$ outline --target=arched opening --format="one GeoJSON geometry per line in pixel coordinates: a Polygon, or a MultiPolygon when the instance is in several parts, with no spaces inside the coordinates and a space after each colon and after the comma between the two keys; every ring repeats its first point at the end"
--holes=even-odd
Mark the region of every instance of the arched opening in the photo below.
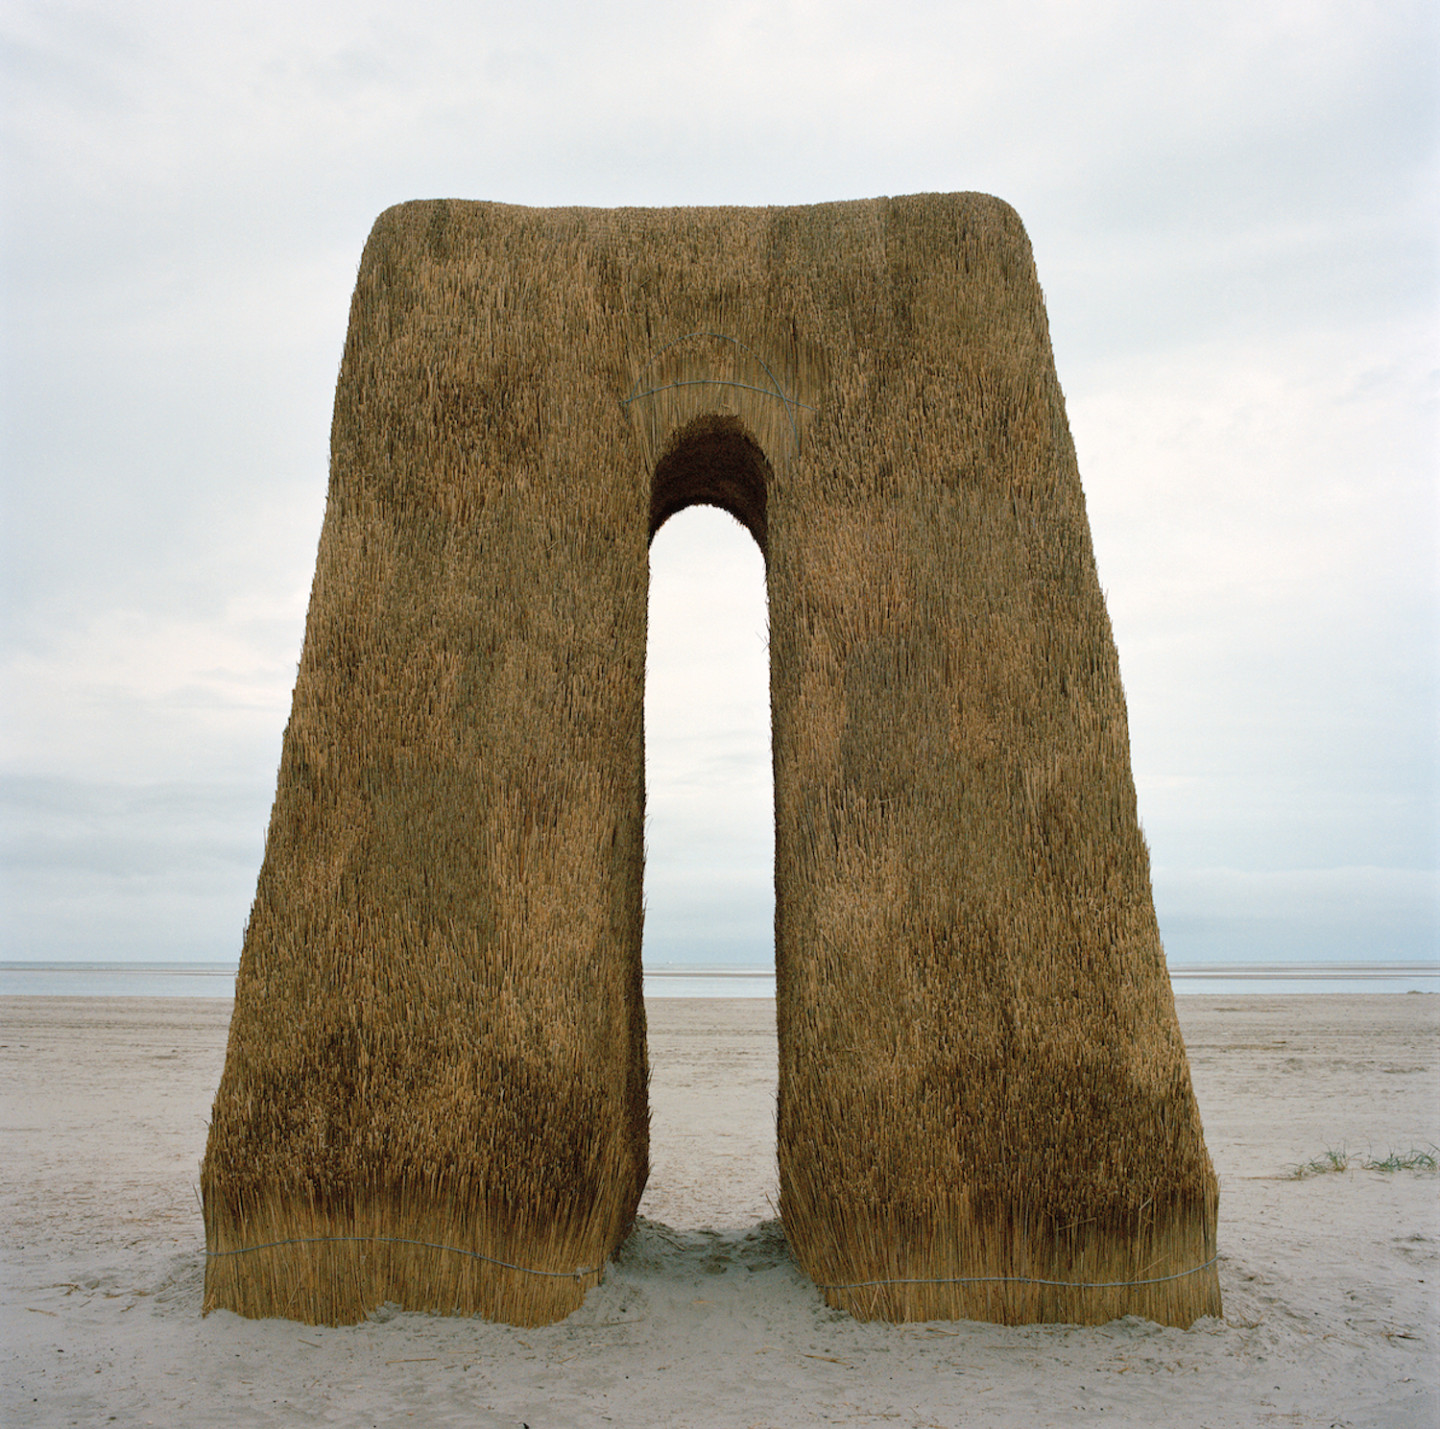
{"type": "Polygon", "coordinates": [[[755,998],[727,1007],[722,1054],[714,1056],[717,1006],[685,998],[686,989],[755,991],[758,982],[712,976],[747,968],[773,973],[773,784],[771,768],[767,600],[763,557],[767,461],[737,421],[719,418],[692,423],[659,461],[654,478],[645,700],[646,834],[644,962],[649,976],[651,1175],[641,1214],[676,1227],[746,1227],[771,1216],[776,1187],[774,1132],[775,1034],[770,1004],[755,998]],[[700,981],[672,975],[682,969],[713,974],[700,981]]]}
{"type": "Polygon", "coordinates": [[[711,414],[694,419],[672,437],[658,461],[652,483],[650,541],[670,517],[689,507],[702,504],[716,506],[732,515],[754,538],[763,559],[767,554],[767,522],[768,486],[773,473],[765,454],[737,417],[723,414],[711,414]]]}

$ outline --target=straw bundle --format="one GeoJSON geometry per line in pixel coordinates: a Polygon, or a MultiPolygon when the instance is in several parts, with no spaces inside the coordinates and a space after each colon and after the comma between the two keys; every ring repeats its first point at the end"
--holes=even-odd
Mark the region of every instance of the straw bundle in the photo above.
{"type": "Polygon", "coordinates": [[[647,540],[671,513],[702,500],[733,511],[765,552],[771,628],[782,1217],[798,1259],[834,1303],[860,1316],[1099,1320],[1130,1312],[1181,1325],[1220,1308],[1214,1258],[1216,1196],[1160,946],[1131,776],[1123,695],[1029,245],[1012,210],[982,195],[944,195],[781,209],[539,210],[456,202],[407,204],[380,216],[361,264],[336,402],[329,502],[267,849],[245,942],[230,1044],[201,1178],[209,1240],[206,1305],[338,1323],[384,1302],[534,1323],[568,1314],[628,1228],[646,1176],[646,1071],[640,971],[647,540]]]}

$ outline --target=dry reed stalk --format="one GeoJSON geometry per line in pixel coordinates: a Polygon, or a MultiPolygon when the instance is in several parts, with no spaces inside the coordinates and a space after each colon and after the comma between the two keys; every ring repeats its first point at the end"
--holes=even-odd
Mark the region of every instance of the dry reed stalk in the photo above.
{"type": "MultiPolygon", "coordinates": [[[[821,1285],[988,1276],[1091,1282],[1156,1280],[1213,1261],[1217,1200],[1159,941],[1131,776],[1123,693],[1029,245],[1013,210],[982,195],[935,195],[786,209],[540,210],[451,202],[405,204],[378,219],[360,268],[336,401],[330,491],[294,704],[201,1182],[212,1250],[347,1233],[440,1244],[453,1250],[354,1241],[285,1246],[209,1260],[206,1305],[334,1322],[357,1319],[383,1300],[533,1323],[568,1313],[592,1281],[502,1272],[457,1249],[549,1271],[602,1265],[630,1224],[646,1174],[646,1070],[640,972],[647,541],[670,514],[699,500],[725,506],[750,528],[766,557],[772,656],[781,1209],[796,1256],[821,1285]]],[[[1094,1291],[1007,1283],[867,1286],[826,1292],[858,1316],[1092,1320],[1132,1312],[1179,1325],[1220,1308],[1214,1267],[1175,1280],[1094,1291]]]]}

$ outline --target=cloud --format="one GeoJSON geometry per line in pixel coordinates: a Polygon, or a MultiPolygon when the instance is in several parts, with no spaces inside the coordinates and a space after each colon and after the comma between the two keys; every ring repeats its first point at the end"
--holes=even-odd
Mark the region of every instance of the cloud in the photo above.
{"type": "MultiPolygon", "coordinates": [[[[233,859],[263,838],[324,503],[329,412],[355,269],[370,222],[396,200],[447,195],[539,204],[795,203],[929,190],[987,189],[1017,205],[1034,244],[1130,700],[1136,776],[1167,929],[1232,895],[1185,870],[1236,869],[1278,910],[1246,933],[1258,956],[1315,921],[1270,878],[1367,867],[1420,874],[1436,865],[1436,242],[1436,13],[1431,5],[1233,0],[1189,8],[1116,0],[990,4],[727,0],[707,7],[468,3],[181,4],[17,0],[0,20],[5,201],[0,230],[5,305],[0,753],[17,840],[6,935],[57,948],[161,945],[227,956],[249,900],[233,859]]],[[[726,557],[725,517],[658,537],[656,570],[683,551],[652,608],[649,726],[652,933],[677,948],[735,920],[728,947],[764,948],[770,828],[763,587],[748,536],[726,557]],[[701,636],[728,586],[742,603],[701,636]]],[[[1385,922],[1384,879],[1356,902],[1385,922]]],[[[1405,916],[1422,937],[1429,905],[1408,901],[1405,916]]],[[[1361,956],[1364,923],[1334,936],[1361,956]]]]}
{"type": "Polygon", "coordinates": [[[1231,868],[1156,869],[1154,879],[1157,910],[1170,964],[1233,962],[1289,962],[1434,961],[1436,928],[1440,923],[1440,880],[1434,871],[1367,867],[1339,867],[1323,869],[1263,871],[1231,868]]]}
{"type": "Polygon", "coordinates": [[[7,959],[44,961],[134,959],[145,961],[222,959],[237,955],[244,916],[253,896],[269,799],[258,801],[253,784],[192,781],[149,783],[11,776],[0,781],[0,868],[4,868],[0,944],[7,959]]]}
{"type": "Polygon", "coordinates": [[[1433,714],[1440,692],[1434,554],[1439,534],[1431,468],[1436,385],[1423,324],[1410,322],[1311,337],[1200,344],[1191,350],[1112,364],[1091,374],[1091,388],[1070,404],[1101,573],[1121,653],[1141,809],[1159,856],[1277,866],[1392,860],[1400,866],[1434,866],[1436,755],[1433,714]]]}

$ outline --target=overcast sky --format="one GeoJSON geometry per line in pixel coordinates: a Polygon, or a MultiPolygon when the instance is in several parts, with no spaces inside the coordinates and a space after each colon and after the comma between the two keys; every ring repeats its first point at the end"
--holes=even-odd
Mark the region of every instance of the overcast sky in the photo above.
{"type": "MultiPolygon", "coordinates": [[[[111,3],[5,0],[0,19],[3,106],[3,730],[6,886],[0,957],[35,959],[234,958],[258,870],[324,506],[330,410],[354,273],[370,223],[392,202],[446,196],[542,205],[791,204],[927,191],[987,190],[1018,208],[1034,245],[1129,701],[1135,773],[1170,960],[1433,958],[1437,943],[1437,16],[1431,0],[1285,0],[828,3],[824,0],[590,3],[111,3]]],[[[647,961],[771,962],[771,825],[763,574],[758,551],[729,517],[697,509],[672,520],[652,550],[647,961]]]]}

